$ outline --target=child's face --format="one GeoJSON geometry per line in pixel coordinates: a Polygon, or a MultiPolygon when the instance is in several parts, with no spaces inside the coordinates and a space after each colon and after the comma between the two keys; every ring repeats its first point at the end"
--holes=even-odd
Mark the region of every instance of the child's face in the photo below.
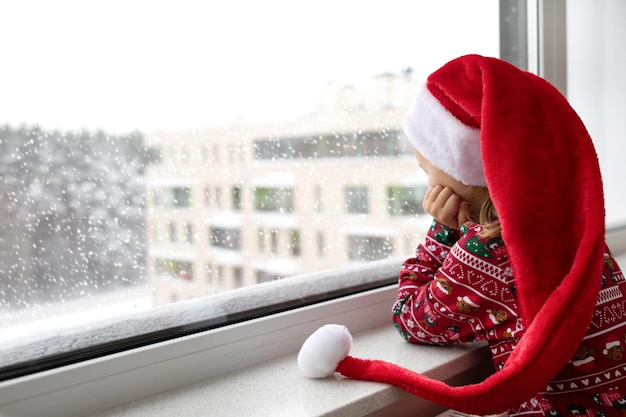
{"type": "Polygon", "coordinates": [[[413,147],[413,151],[420,166],[426,173],[428,176],[428,186],[432,188],[437,185],[449,188],[464,201],[474,203],[475,197],[473,191],[474,187],[465,184],[454,178],[440,169],[434,166],[413,147]]]}

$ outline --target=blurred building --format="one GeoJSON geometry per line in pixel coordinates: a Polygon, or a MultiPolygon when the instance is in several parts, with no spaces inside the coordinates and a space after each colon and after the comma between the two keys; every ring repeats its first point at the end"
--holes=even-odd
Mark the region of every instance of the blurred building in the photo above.
{"type": "Polygon", "coordinates": [[[421,215],[421,200],[426,188],[426,178],[420,171],[402,131],[402,118],[417,90],[410,72],[398,74],[385,74],[375,77],[364,88],[329,84],[321,94],[317,111],[308,116],[276,123],[257,124],[241,120],[222,128],[171,132],[155,132],[146,136],[147,145],[161,149],[161,162],[148,168],[147,234],[148,242],[148,274],[156,303],[165,303],[314,271],[412,253],[428,219],[421,215]]]}

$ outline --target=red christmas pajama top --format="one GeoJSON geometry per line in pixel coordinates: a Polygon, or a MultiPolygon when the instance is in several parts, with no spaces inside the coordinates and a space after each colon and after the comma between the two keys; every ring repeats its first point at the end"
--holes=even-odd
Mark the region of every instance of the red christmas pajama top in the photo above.
{"type": "MultiPolygon", "coordinates": [[[[418,246],[415,257],[405,261],[400,272],[397,299],[393,309],[393,322],[400,334],[409,342],[419,344],[443,344],[482,341],[488,342],[496,369],[501,369],[524,331],[515,296],[514,272],[510,266],[506,247],[500,238],[486,240],[477,236],[481,229],[479,225],[465,227],[459,232],[433,222],[423,243],[418,246]]],[[[626,416],[626,309],[626,281],[607,247],[602,276],[602,285],[595,313],[586,336],[580,345],[577,353],[543,392],[508,413],[512,416],[565,416],[578,415],[603,417],[626,416]]]]}

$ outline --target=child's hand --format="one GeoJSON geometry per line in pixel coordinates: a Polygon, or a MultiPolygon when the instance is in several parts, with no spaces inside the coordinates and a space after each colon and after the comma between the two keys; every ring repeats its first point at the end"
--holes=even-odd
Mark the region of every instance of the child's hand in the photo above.
{"type": "Polygon", "coordinates": [[[451,188],[438,185],[429,188],[425,194],[422,206],[439,223],[456,230],[459,230],[461,226],[469,220],[468,213],[468,208],[469,204],[456,195],[451,188]]]}

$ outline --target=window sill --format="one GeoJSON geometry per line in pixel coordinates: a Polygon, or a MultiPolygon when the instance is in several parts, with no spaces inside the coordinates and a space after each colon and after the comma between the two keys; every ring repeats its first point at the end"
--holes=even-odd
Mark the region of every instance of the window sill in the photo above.
{"type": "MultiPolygon", "coordinates": [[[[173,409],[180,416],[204,415],[209,410],[219,410],[219,415],[256,416],[277,416],[288,415],[292,417],[335,416],[382,416],[392,412],[397,417],[399,412],[419,416],[436,415],[444,410],[426,401],[410,395],[397,388],[382,384],[344,379],[338,376],[322,380],[312,380],[304,378],[297,369],[295,353],[250,367],[100,413],[97,417],[117,417],[168,416],[173,409]]],[[[356,335],[352,354],[363,358],[380,358],[397,363],[438,379],[460,383],[469,383],[482,379],[491,369],[489,352],[485,344],[445,347],[419,346],[411,345],[403,341],[391,325],[385,325],[356,335]]]]}
{"type": "Polygon", "coordinates": [[[220,410],[220,415],[265,415],[338,416],[370,415],[377,410],[400,405],[402,409],[422,409],[426,403],[396,388],[378,384],[341,379],[307,380],[297,370],[295,356],[306,337],[323,324],[332,323],[345,324],[353,333],[355,341],[352,353],[358,356],[388,360],[440,379],[466,378],[465,371],[490,362],[488,351],[478,346],[434,347],[409,345],[399,337],[390,322],[390,308],[396,292],[395,284],[381,288],[178,338],[5,381],[0,383],[0,415],[64,417],[92,415],[100,412],[104,416],[170,415],[173,408],[182,416],[208,409],[220,410]]]}

